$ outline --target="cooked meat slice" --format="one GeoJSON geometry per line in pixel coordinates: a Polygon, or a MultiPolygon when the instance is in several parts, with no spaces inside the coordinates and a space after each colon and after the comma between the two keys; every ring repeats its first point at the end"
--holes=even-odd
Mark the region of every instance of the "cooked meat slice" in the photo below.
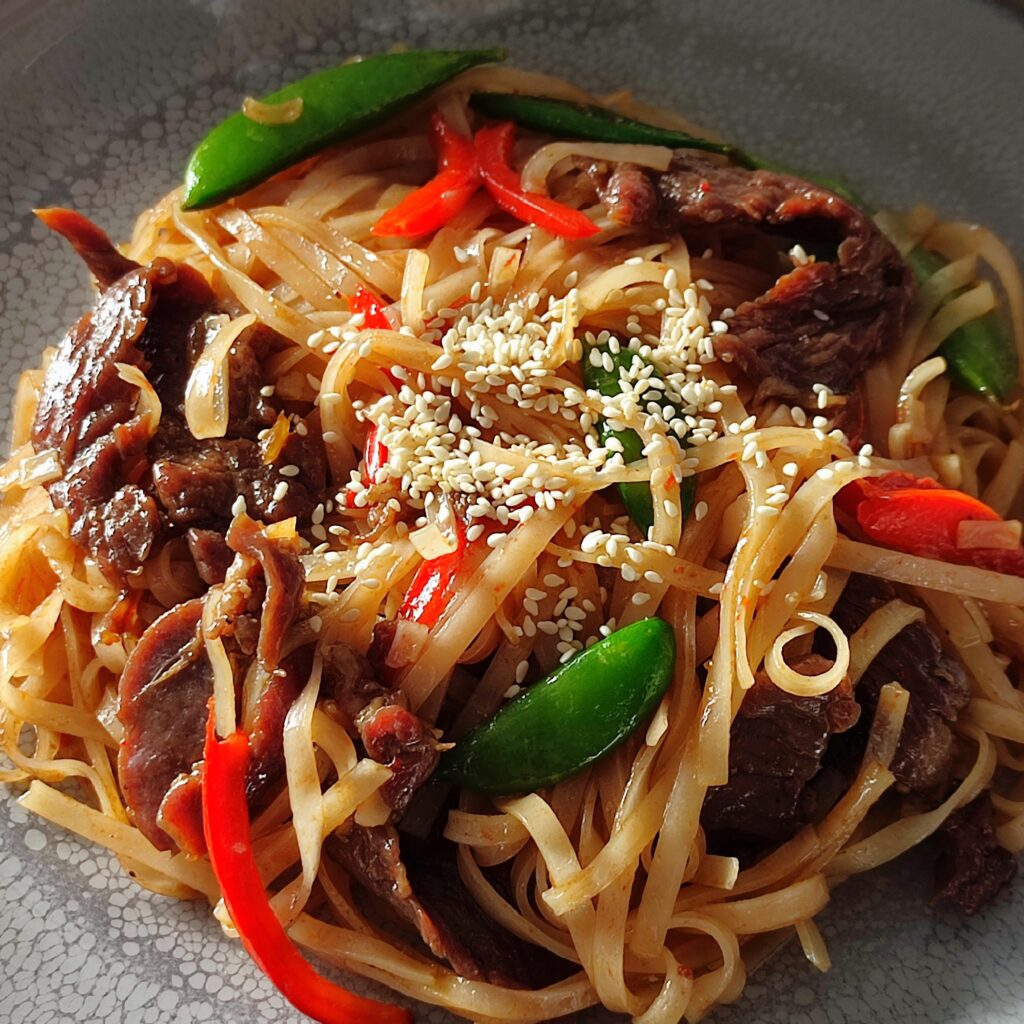
{"type": "Polygon", "coordinates": [[[385,702],[392,692],[381,684],[370,661],[344,642],[322,647],[323,669],[321,692],[321,701],[335,717],[339,718],[352,736],[358,736],[357,719],[372,702],[385,702]]]}
{"type": "Polygon", "coordinates": [[[933,902],[948,900],[963,914],[973,915],[992,902],[1003,887],[1013,879],[1017,871],[1017,861],[1013,854],[998,844],[993,824],[993,809],[990,797],[984,793],[950,816],[939,831],[940,854],[936,864],[936,885],[933,902]]]}
{"type": "MultiPolygon", "coordinates": [[[[389,766],[395,774],[379,791],[391,809],[391,823],[399,819],[416,790],[424,784],[436,768],[439,754],[432,730],[405,707],[401,693],[386,689],[374,677],[370,662],[343,644],[334,645],[324,652],[323,708],[338,717],[363,745],[367,755],[389,766]]],[[[330,847],[355,884],[387,904],[399,919],[413,926],[434,955],[449,962],[457,973],[466,977],[506,983],[508,979],[481,966],[442,916],[435,916],[414,891],[401,858],[399,836],[393,824],[368,828],[352,824],[346,832],[333,836],[330,847]]]]}
{"type": "Polygon", "coordinates": [[[128,660],[119,684],[119,717],[124,727],[124,738],[119,749],[118,774],[121,789],[136,826],[159,849],[173,849],[173,843],[158,822],[160,806],[177,777],[189,773],[202,756],[204,730],[207,717],[207,702],[212,694],[213,674],[200,637],[202,600],[196,599],[170,609],[147,629],[128,660]]]}
{"type": "Polygon", "coordinates": [[[233,505],[239,496],[245,498],[247,511],[264,522],[271,523],[294,517],[304,521],[321,500],[326,481],[326,467],[319,443],[292,434],[275,463],[266,464],[258,443],[248,438],[196,440],[183,424],[172,421],[163,425],[151,448],[152,470],[154,493],[168,521],[176,526],[186,527],[229,523],[233,505]],[[280,465],[297,465],[299,474],[287,480],[287,491],[278,498],[281,481],[280,465]]]}
{"type": "MultiPolygon", "coordinates": [[[[430,841],[406,856],[408,876],[419,899],[429,911],[435,925],[447,944],[457,941],[487,981],[507,987],[540,988],[566,978],[576,967],[546,950],[526,942],[506,930],[480,908],[460,876],[453,845],[445,843],[441,851],[430,841]]],[[[502,888],[501,879],[492,877],[491,881],[502,888]]],[[[512,902],[511,893],[505,896],[512,902]]]]}
{"type": "Polygon", "coordinates": [[[322,697],[325,706],[341,720],[352,735],[359,738],[368,756],[391,768],[394,776],[381,788],[381,795],[392,809],[391,821],[399,820],[413,794],[433,775],[439,758],[438,743],[432,729],[407,708],[403,694],[380,684],[369,661],[343,643],[337,643],[324,650],[322,697]]]}
{"type": "MultiPolygon", "coordinates": [[[[832,692],[819,697],[796,697],[777,688],[764,673],[758,673],[754,687],[746,694],[730,733],[729,783],[708,790],[700,819],[710,844],[717,850],[747,854],[787,838],[819,815],[815,792],[807,785],[819,772],[829,737],[854,727],[861,713],[846,679],[832,692]]],[[[830,663],[816,654],[792,661],[793,668],[805,675],[817,675],[828,669],[830,663]]]]}
{"type": "MultiPolygon", "coordinates": [[[[166,612],[146,630],[128,660],[119,682],[119,716],[125,731],[118,758],[118,778],[136,826],[160,849],[180,849],[197,856],[203,853],[200,781],[195,769],[202,756],[209,699],[213,691],[213,671],[200,632],[204,602],[196,598],[166,612]]],[[[247,726],[252,751],[246,789],[251,806],[256,806],[284,768],[282,737],[284,717],[308,677],[311,653],[303,648],[281,659],[282,641],[298,610],[302,578],[295,545],[254,533],[256,525],[242,518],[228,536],[238,553],[229,574],[214,631],[225,641],[239,691],[248,663],[257,654],[268,680],[247,726]]]]}
{"type": "Polygon", "coordinates": [[[839,244],[835,261],[810,262],[783,275],[768,292],[739,306],[728,321],[728,334],[716,338],[716,351],[731,354],[764,394],[795,395],[809,391],[814,383],[823,383],[836,392],[847,392],[871,360],[901,335],[913,292],[912,275],[899,254],[866,214],[825,188],[794,177],[765,170],[748,170],[686,151],[677,155],[664,173],[645,172],[628,165],[591,171],[597,188],[613,219],[625,223],[682,229],[700,225],[755,228],[813,240],[822,238],[839,244]]]}
{"type": "Polygon", "coordinates": [[[390,685],[397,677],[399,671],[387,665],[387,659],[397,634],[398,622],[393,619],[384,619],[374,625],[370,647],[367,653],[367,658],[377,678],[390,685]]]}
{"type": "Polygon", "coordinates": [[[436,769],[439,758],[436,739],[431,728],[415,715],[399,704],[387,704],[370,710],[359,718],[360,734],[368,756],[390,768],[393,773],[392,777],[381,789],[381,795],[392,808],[396,817],[400,816],[416,791],[426,782],[436,769]]]}
{"type": "MultiPolygon", "coordinates": [[[[289,436],[277,461],[300,468],[283,498],[274,498],[281,481],[278,465],[266,465],[256,437],[278,414],[262,392],[261,360],[283,342],[275,332],[257,324],[237,338],[228,357],[230,412],[226,438],[197,440],[186,428],[183,397],[191,366],[221,321],[213,294],[199,273],[161,258],[145,269],[119,255],[103,232],[75,213],[47,210],[43,220],[70,239],[103,286],[94,308],[65,335],[45,375],[33,429],[33,442],[38,450],[54,449],[61,461],[65,476],[48,486],[55,504],[69,513],[72,537],[113,574],[138,569],[163,531],[184,527],[228,528],[234,502],[242,495],[250,512],[269,523],[292,517],[307,518],[319,502],[327,480],[323,452],[316,438],[289,436]],[[150,424],[135,415],[139,389],[119,377],[118,363],[133,365],[145,372],[161,401],[161,415],[155,438],[150,424]]],[[[200,571],[216,579],[217,566],[211,563],[200,571]]]]}
{"type": "MultiPolygon", "coordinates": [[[[72,539],[106,567],[122,571],[134,570],[145,561],[162,529],[162,522],[156,502],[137,485],[123,482],[125,460],[109,436],[83,449],[66,470],[64,477],[49,484],[49,493],[55,507],[65,509],[69,515],[72,539]]],[[[143,448],[148,439],[146,435],[142,440],[143,448]]]]}
{"type": "Polygon", "coordinates": [[[139,264],[118,252],[106,234],[84,216],[72,210],[60,208],[48,208],[35,211],[38,218],[49,228],[64,237],[73,247],[86,264],[102,289],[106,288],[123,277],[129,272],[139,268],[139,264]]]}
{"type": "Polygon", "coordinates": [[[186,537],[190,552],[200,577],[206,584],[213,585],[223,582],[234,555],[228,546],[223,534],[217,530],[193,528],[187,531],[186,537]]]}
{"type": "Polygon", "coordinates": [[[435,918],[414,892],[401,857],[398,833],[392,825],[367,828],[355,827],[332,843],[332,849],[351,878],[372,895],[386,903],[398,918],[413,926],[432,953],[440,959],[448,961],[458,975],[476,980],[491,980],[453,931],[449,929],[441,918],[435,918]]]}
{"type": "Polygon", "coordinates": [[[249,566],[241,565],[240,574],[251,580],[258,564],[265,589],[260,616],[259,644],[257,650],[258,659],[266,671],[273,672],[279,664],[285,635],[295,618],[299,608],[304,580],[304,573],[298,556],[299,548],[297,537],[286,539],[269,536],[249,515],[235,516],[227,535],[228,545],[244,560],[249,560],[249,566]]]}
{"type": "Polygon", "coordinates": [[[654,180],[646,170],[630,163],[609,164],[602,162],[595,162],[583,166],[594,182],[600,197],[608,208],[611,219],[617,223],[628,225],[653,224],[657,220],[660,210],[660,196],[654,180]]]}
{"type": "MultiPolygon", "coordinates": [[[[939,637],[927,623],[914,623],[902,630],[878,653],[856,686],[856,698],[864,710],[866,722],[871,720],[881,687],[894,680],[905,688],[910,696],[901,739],[891,767],[901,789],[930,794],[943,794],[951,780],[956,752],[956,741],[951,726],[969,700],[970,684],[962,665],[943,651],[939,637]]],[[[833,612],[833,618],[848,636],[853,635],[871,613],[898,595],[889,583],[863,575],[855,575],[850,578],[833,612]]]]}

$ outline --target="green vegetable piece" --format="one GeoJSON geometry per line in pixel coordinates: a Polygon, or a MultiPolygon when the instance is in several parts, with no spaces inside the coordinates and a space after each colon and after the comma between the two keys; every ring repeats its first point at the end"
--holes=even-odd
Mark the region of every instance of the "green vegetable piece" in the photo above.
{"type": "Polygon", "coordinates": [[[504,59],[503,49],[483,50],[429,50],[382,54],[319,72],[287,85],[263,99],[272,105],[301,97],[302,114],[292,123],[274,125],[258,123],[238,112],[221,122],[195,147],[185,171],[184,209],[209,207],[253,187],[279,171],[343,139],[371,128],[448,80],[474,66],[504,59]]]}
{"type": "Polygon", "coordinates": [[[571,777],[615,749],[648,718],[669,686],[675,661],[675,645],[673,631],[661,618],[648,618],[625,627],[598,641],[525,691],[442,756],[435,778],[488,794],[529,793],[571,777]]]}
{"type": "Polygon", "coordinates": [[[737,147],[694,136],[686,132],[660,127],[630,118],[604,107],[550,98],[516,94],[487,92],[473,94],[470,101],[473,107],[490,117],[511,120],[525,127],[564,138],[575,138],[601,142],[656,145],[674,148],[695,148],[721,154],[746,167],[758,166],[753,158],[737,147]]]}
{"type": "MultiPolygon", "coordinates": [[[[1018,356],[1010,328],[1004,317],[994,310],[981,317],[962,325],[944,341],[937,352],[946,360],[948,372],[959,385],[969,391],[999,401],[1004,401],[1017,383],[1019,370],[1018,356]]],[[[907,260],[921,284],[947,263],[938,253],[918,247],[907,256],[907,260]]]]}
{"type": "MultiPolygon", "coordinates": [[[[589,351],[585,354],[583,362],[583,375],[586,386],[598,390],[602,395],[613,396],[620,393],[619,372],[621,368],[628,368],[634,356],[632,351],[625,349],[613,354],[606,347],[599,350],[608,354],[614,366],[610,372],[602,366],[591,363],[589,351]]],[[[632,482],[617,485],[623,504],[645,539],[654,522],[653,499],[649,485],[645,482],[632,482]]],[[[642,439],[634,429],[614,430],[602,418],[597,427],[603,445],[610,439],[616,439],[622,446],[623,458],[626,464],[644,459],[642,439]]],[[[696,476],[684,478],[680,485],[681,514],[685,520],[695,504],[696,491],[696,476]]]]}

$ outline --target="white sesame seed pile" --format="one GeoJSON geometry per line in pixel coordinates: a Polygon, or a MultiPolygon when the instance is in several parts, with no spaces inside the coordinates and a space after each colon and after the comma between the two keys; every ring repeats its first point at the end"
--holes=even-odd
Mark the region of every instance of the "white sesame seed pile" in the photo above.
{"type": "Polygon", "coordinates": [[[715,414],[721,410],[719,386],[704,375],[706,365],[715,359],[713,336],[726,330],[724,321],[711,323],[706,281],[679,290],[673,268],[664,277],[667,298],[629,312],[625,342],[606,331],[584,334],[592,358],[612,368],[608,352],[631,351],[635,357],[619,370],[620,393],[611,397],[581,387],[559,369],[580,359],[584,345],[575,335],[579,294],[573,286],[561,299],[539,292],[500,308],[490,297],[481,299],[476,285],[465,308],[435,310],[421,339],[439,344],[440,353],[429,373],[414,373],[398,365],[390,370],[400,385],[398,395],[386,395],[369,404],[353,403],[357,416],[374,425],[390,456],[373,481],[365,482],[355,472],[347,487],[357,508],[369,504],[368,486],[394,480],[412,508],[425,509],[438,497],[462,494],[469,500],[468,518],[489,518],[504,524],[527,521],[538,507],[552,508],[575,499],[578,483],[591,479],[600,469],[623,465],[621,445],[614,437],[602,446],[594,429],[599,414],[615,429],[637,428],[652,436],[643,453],[652,456],[661,445],[671,445],[677,480],[691,474],[696,461],[687,457],[679,441],[700,445],[717,437],[715,414]],[[571,435],[558,443],[542,441],[521,430],[500,429],[502,405],[511,408],[508,417],[522,425],[522,413],[539,414],[572,424],[571,435]],[[642,319],[660,316],[660,333],[646,332],[642,319]]]}
{"type": "MultiPolygon", "coordinates": [[[[415,373],[397,365],[390,369],[400,386],[397,395],[386,395],[371,403],[352,403],[358,417],[376,426],[378,437],[390,455],[370,485],[395,480],[411,507],[423,510],[438,498],[459,494],[469,499],[468,518],[492,518],[503,524],[527,521],[539,506],[552,509],[577,497],[574,481],[590,478],[605,466],[622,465],[622,455],[600,447],[591,431],[595,420],[585,390],[558,372],[563,364],[580,359],[581,344],[573,335],[575,291],[560,299],[537,293],[499,309],[490,297],[480,300],[477,287],[463,310],[441,309],[428,323],[424,340],[439,342],[439,353],[430,373],[415,373]],[[528,413],[557,417],[573,425],[575,438],[558,443],[541,441],[524,432],[499,429],[499,407],[503,405],[528,413]]],[[[348,487],[357,508],[368,504],[367,485],[355,473],[348,487]]]]}

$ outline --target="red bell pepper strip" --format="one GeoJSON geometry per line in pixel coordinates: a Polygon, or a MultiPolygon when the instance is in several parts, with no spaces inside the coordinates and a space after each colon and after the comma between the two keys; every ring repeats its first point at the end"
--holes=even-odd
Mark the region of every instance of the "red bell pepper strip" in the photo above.
{"type": "Polygon", "coordinates": [[[938,482],[904,473],[890,473],[880,476],[853,481],[837,494],[837,506],[858,524],[870,540],[883,546],[911,554],[1020,576],[1024,576],[1024,548],[963,548],[958,545],[958,530],[961,523],[967,521],[1002,522],[1002,517],[982,502],[959,491],[942,487],[938,482]]]}
{"type": "MultiPolygon", "coordinates": [[[[362,313],[364,317],[364,326],[369,329],[379,329],[390,330],[392,326],[384,311],[387,304],[372,291],[361,286],[348,301],[352,314],[362,313]]],[[[377,470],[387,462],[389,455],[387,447],[379,441],[375,427],[371,426],[364,441],[364,462],[363,483],[368,485],[374,482],[377,470]]],[[[346,497],[346,507],[354,507],[354,496],[349,493],[346,497]]],[[[398,382],[392,377],[393,382],[398,382]]]]}
{"type": "Polygon", "coordinates": [[[534,224],[560,237],[579,240],[591,236],[599,231],[598,226],[581,212],[544,196],[523,191],[520,175],[509,165],[516,128],[512,122],[504,122],[479,129],[474,139],[474,148],[485,187],[500,208],[520,220],[534,224]]]}
{"type": "Polygon", "coordinates": [[[479,186],[480,176],[471,140],[461,135],[445,122],[439,113],[434,113],[431,123],[432,140],[438,155],[438,172],[432,180],[409,195],[380,218],[372,228],[372,233],[378,236],[394,236],[405,237],[425,235],[441,228],[464,208],[479,186]]]}
{"type": "Polygon", "coordinates": [[[469,546],[464,525],[456,518],[455,525],[457,544],[455,551],[423,562],[415,574],[398,613],[399,617],[411,620],[432,628],[437,622],[449,602],[454,586],[466,560],[469,546]]]}
{"type": "Polygon", "coordinates": [[[391,330],[393,326],[385,312],[387,305],[380,297],[370,290],[360,286],[352,297],[348,299],[350,311],[354,314],[362,313],[364,317],[364,326],[369,329],[391,330]]]}
{"type": "MultiPolygon", "coordinates": [[[[362,484],[367,488],[375,482],[377,471],[386,464],[389,454],[387,447],[379,440],[376,426],[371,425],[364,440],[362,484]]],[[[345,491],[344,505],[348,508],[356,508],[354,492],[345,491]]]]}
{"type": "Polygon", "coordinates": [[[400,1008],[359,997],[319,975],[290,940],[268,900],[252,850],[249,812],[245,791],[250,752],[248,736],[237,730],[224,740],[216,739],[213,706],[211,699],[204,752],[202,799],[204,831],[211,863],[232,920],[248,953],[294,1007],[323,1024],[412,1024],[412,1015],[400,1008]]]}
{"type": "Polygon", "coordinates": [[[376,426],[371,426],[366,436],[364,447],[364,468],[363,475],[365,483],[370,484],[375,482],[377,471],[386,464],[389,455],[387,447],[379,440],[376,426]]]}

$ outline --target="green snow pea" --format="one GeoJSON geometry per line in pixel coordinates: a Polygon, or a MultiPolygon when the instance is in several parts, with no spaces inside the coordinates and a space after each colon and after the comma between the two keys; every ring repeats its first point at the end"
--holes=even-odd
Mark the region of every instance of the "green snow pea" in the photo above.
{"type": "Polygon", "coordinates": [[[387,53],[322,71],[287,85],[263,99],[267,104],[277,104],[298,98],[302,100],[301,116],[287,124],[260,124],[239,111],[215,127],[195,148],[186,167],[183,207],[190,210],[215,205],[258,184],[279,171],[339,141],[373,127],[453,77],[476,65],[503,60],[505,51],[498,49],[474,50],[429,50],[387,53]]]}
{"type": "Polygon", "coordinates": [[[476,791],[495,795],[533,792],[577,774],[624,742],[653,712],[670,683],[675,659],[674,635],[667,623],[658,618],[648,618],[624,627],[592,645],[536,683],[442,755],[435,778],[476,791]]]}

